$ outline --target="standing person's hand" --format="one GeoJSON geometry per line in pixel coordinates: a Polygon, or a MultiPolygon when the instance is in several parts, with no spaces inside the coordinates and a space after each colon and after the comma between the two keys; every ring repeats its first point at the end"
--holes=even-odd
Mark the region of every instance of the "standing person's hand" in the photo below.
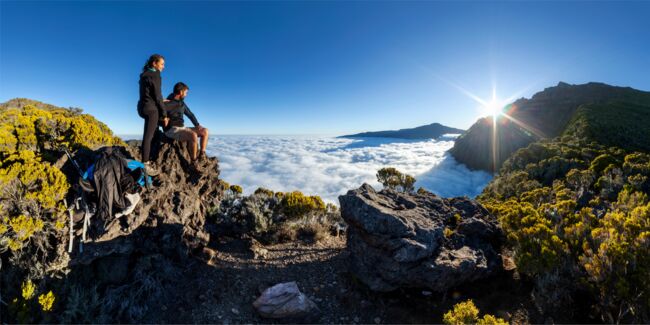
{"type": "Polygon", "coordinates": [[[164,117],[163,120],[163,127],[167,127],[168,123],[169,123],[169,119],[168,117],[164,117]]]}

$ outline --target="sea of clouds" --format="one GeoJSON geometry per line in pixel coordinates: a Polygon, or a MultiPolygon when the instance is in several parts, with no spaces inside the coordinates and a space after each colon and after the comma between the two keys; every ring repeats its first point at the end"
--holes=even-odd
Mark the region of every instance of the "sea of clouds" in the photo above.
{"type": "Polygon", "coordinates": [[[447,136],[437,140],[407,140],[380,138],[365,138],[353,139],[317,136],[211,136],[207,148],[208,156],[217,156],[220,162],[221,178],[232,184],[242,185],[245,194],[249,194],[259,187],[263,187],[276,191],[289,191],[298,190],[311,195],[319,195],[326,201],[338,204],[338,196],[358,187],[365,182],[380,190],[381,186],[377,181],[375,174],[382,167],[394,167],[401,171],[413,175],[417,180],[415,187],[423,187],[434,193],[445,197],[464,196],[474,197],[479,194],[492,177],[489,173],[469,170],[463,165],[457,163],[446,151],[453,146],[454,136],[447,136]]]}

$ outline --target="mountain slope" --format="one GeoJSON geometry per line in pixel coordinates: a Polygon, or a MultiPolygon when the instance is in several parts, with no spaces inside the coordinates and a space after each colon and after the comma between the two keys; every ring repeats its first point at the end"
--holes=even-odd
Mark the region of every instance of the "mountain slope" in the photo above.
{"type": "Polygon", "coordinates": [[[599,315],[605,323],[648,323],[650,318],[650,209],[650,100],[647,92],[610,87],[611,100],[594,101],[577,106],[564,131],[553,139],[542,139],[516,151],[504,162],[499,172],[477,199],[497,216],[513,250],[517,270],[533,279],[540,308],[559,313],[568,312],[599,315]]]}
{"type": "Polygon", "coordinates": [[[614,102],[618,102],[620,106],[626,107],[630,105],[650,106],[650,93],[626,87],[620,87],[612,86],[601,83],[590,83],[579,85],[571,85],[561,82],[557,86],[544,89],[534,95],[529,99],[520,99],[507,106],[504,112],[513,119],[500,116],[497,121],[497,141],[493,143],[493,127],[492,118],[485,118],[478,121],[463,135],[456,142],[450,153],[460,162],[473,169],[481,169],[491,171],[497,171],[504,161],[518,149],[540,139],[551,138],[561,135],[570,125],[578,108],[584,105],[601,105],[614,102]],[[496,151],[491,150],[494,144],[496,151]]]}
{"type": "Polygon", "coordinates": [[[463,130],[442,125],[438,123],[433,123],[431,124],[418,127],[405,129],[384,131],[366,132],[350,135],[345,135],[340,137],[381,137],[390,138],[413,139],[428,139],[437,138],[445,134],[459,134],[465,132],[463,130]]]}
{"type": "Polygon", "coordinates": [[[578,108],[573,118],[562,135],[592,140],[607,146],[616,146],[627,150],[650,151],[650,102],[646,103],[645,105],[617,101],[604,104],[593,104],[583,105],[578,108]]]}

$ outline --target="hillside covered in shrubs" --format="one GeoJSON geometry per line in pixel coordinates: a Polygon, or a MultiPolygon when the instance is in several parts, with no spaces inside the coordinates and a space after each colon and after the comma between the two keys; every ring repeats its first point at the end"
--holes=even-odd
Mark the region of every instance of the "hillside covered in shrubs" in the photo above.
{"type": "Polygon", "coordinates": [[[67,260],[61,253],[62,244],[60,240],[66,231],[67,224],[65,200],[73,179],[63,172],[64,148],[69,150],[92,149],[107,145],[123,145],[123,141],[114,136],[107,126],[79,109],[66,109],[26,99],[16,99],[0,105],[0,211],[0,252],[2,273],[1,284],[3,301],[10,304],[2,306],[3,322],[10,320],[22,322],[55,321],[50,316],[53,306],[60,303],[61,297],[52,292],[52,288],[40,280],[59,272],[66,266],[67,260]]]}
{"type": "Polygon", "coordinates": [[[123,145],[122,140],[114,136],[108,127],[87,114],[83,114],[80,109],[65,109],[30,100],[18,99],[0,105],[0,180],[0,192],[2,196],[0,234],[0,253],[9,249],[18,260],[25,252],[21,250],[32,238],[34,234],[43,231],[55,231],[63,228],[63,213],[65,209],[62,203],[70,187],[70,180],[61,170],[62,165],[60,159],[65,156],[63,149],[76,150],[83,148],[92,149],[106,145],[123,145]]]}
{"type": "MultiPolygon", "coordinates": [[[[519,271],[531,277],[535,284],[534,295],[547,312],[585,314],[605,322],[629,322],[646,323],[650,321],[650,204],[648,197],[650,190],[650,101],[647,93],[634,90],[611,87],[612,94],[604,92],[597,103],[580,105],[570,118],[567,127],[555,138],[538,141],[518,150],[504,162],[499,173],[478,198],[499,220],[515,253],[515,260],[519,271]],[[610,95],[616,100],[603,101],[610,95]]],[[[574,86],[576,92],[583,88],[603,88],[603,85],[574,86]]],[[[551,115],[554,107],[547,107],[551,115]]]]}

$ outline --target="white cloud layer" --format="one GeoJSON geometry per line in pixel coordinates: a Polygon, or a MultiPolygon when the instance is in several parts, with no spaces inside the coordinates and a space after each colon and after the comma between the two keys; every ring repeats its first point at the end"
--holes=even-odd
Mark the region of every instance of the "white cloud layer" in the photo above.
{"type": "Polygon", "coordinates": [[[375,175],[378,169],[390,166],[417,177],[416,188],[421,186],[435,193],[446,197],[466,195],[472,197],[478,194],[491,178],[490,174],[483,172],[474,172],[457,163],[446,151],[453,146],[453,138],[447,138],[440,141],[431,140],[419,141],[378,138],[354,139],[343,139],[328,137],[283,136],[216,136],[210,138],[207,151],[209,156],[216,156],[220,159],[221,178],[232,184],[242,185],[245,194],[249,194],[259,187],[265,187],[275,191],[289,191],[298,190],[311,195],[320,195],[324,200],[338,204],[338,196],[358,187],[365,182],[378,189],[382,186],[377,181],[375,175]]]}

